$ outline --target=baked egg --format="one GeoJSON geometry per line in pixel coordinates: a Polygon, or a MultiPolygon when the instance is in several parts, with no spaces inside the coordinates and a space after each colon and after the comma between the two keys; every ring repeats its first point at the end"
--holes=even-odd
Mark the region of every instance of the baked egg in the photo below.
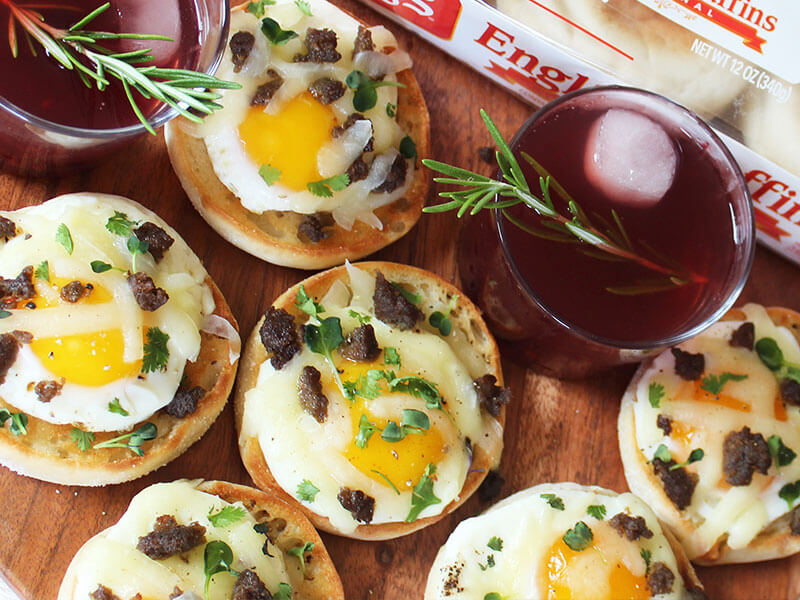
{"type": "Polygon", "coordinates": [[[687,587],[680,573],[682,567],[654,514],[639,498],[629,493],[619,494],[600,488],[568,483],[538,485],[516,493],[500,502],[481,515],[461,522],[439,551],[429,574],[424,599],[479,599],[574,600],[590,598],[594,600],[684,599],[687,587]]]}
{"type": "Polygon", "coordinates": [[[800,365],[800,347],[790,329],[774,322],[769,312],[759,305],[748,304],[698,336],[662,354],[640,370],[624,397],[619,419],[620,448],[627,480],[632,490],[648,501],[660,517],[676,532],[691,559],[701,563],[754,561],[797,552],[800,529],[800,461],[795,457],[800,450],[800,385],[796,365],[800,365]]]}
{"type": "Polygon", "coordinates": [[[216,76],[241,84],[241,89],[225,91],[221,99],[222,109],[207,117],[199,127],[188,125],[192,134],[203,139],[217,178],[252,212],[289,211],[306,214],[330,211],[336,223],[349,230],[357,219],[382,230],[382,224],[372,211],[402,197],[414,175],[414,144],[396,121],[398,83],[395,74],[412,66],[408,54],[398,49],[394,36],[383,27],[363,28],[355,19],[323,0],[278,0],[245,4],[232,11],[229,45],[216,76]]]}
{"type": "MultiPolygon", "coordinates": [[[[305,339],[283,358],[280,350],[259,364],[251,386],[237,402],[240,427],[239,440],[246,466],[252,468],[245,449],[254,438],[277,486],[323,520],[316,525],[355,538],[358,525],[411,524],[417,520],[442,514],[448,507],[463,500],[462,490],[473,467],[482,473],[498,464],[503,441],[499,405],[487,411],[484,396],[493,394],[498,404],[507,401],[508,391],[496,385],[492,374],[482,398],[477,383],[486,380],[487,364],[460,327],[453,326],[451,331],[431,327],[415,304],[405,305],[418,313],[411,322],[399,323],[384,315],[378,303],[379,290],[402,290],[421,306],[444,315],[459,311],[459,299],[437,294],[435,281],[388,282],[380,270],[382,263],[373,263],[367,270],[351,265],[335,270],[340,276],[325,278],[324,291],[316,282],[309,283],[321,294],[313,299],[301,286],[284,294],[304,316],[305,323],[274,307],[269,310],[260,330],[261,343],[278,330],[274,324],[281,320],[288,324],[279,337],[291,337],[301,323],[305,339]]],[[[256,468],[255,481],[263,485],[256,468]]]]}

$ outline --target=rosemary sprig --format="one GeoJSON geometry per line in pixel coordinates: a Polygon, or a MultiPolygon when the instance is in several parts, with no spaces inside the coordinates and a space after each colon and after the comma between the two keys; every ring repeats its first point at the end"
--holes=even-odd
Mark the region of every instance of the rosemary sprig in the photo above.
{"type": "Polygon", "coordinates": [[[499,210],[508,221],[529,234],[560,242],[589,244],[593,248],[585,248],[585,253],[598,258],[631,261],[660,274],[657,278],[632,285],[605,288],[610,292],[625,295],[660,291],[692,282],[703,282],[705,278],[685,271],[668,261],[657,262],[644,256],[636,250],[616,211],[611,211],[612,222],[595,216],[602,227],[595,225],[578,203],[567,192],[534,158],[522,151],[519,155],[537,171],[540,195],[536,195],[531,189],[517,159],[493,121],[485,111],[481,109],[480,114],[497,147],[496,159],[503,177],[501,181],[458,167],[428,159],[422,161],[425,166],[446,176],[433,178],[435,182],[459,186],[463,189],[438,193],[449,201],[422,209],[427,213],[438,213],[456,210],[459,218],[468,213],[473,216],[484,209],[499,210]],[[523,222],[510,213],[507,209],[522,203],[541,217],[538,228],[523,222]],[[569,216],[564,216],[556,209],[551,197],[551,187],[567,204],[569,216]]]}
{"type": "Polygon", "coordinates": [[[50,57],[59,62],[65,69],[74,70],[87,87],[95,86],[102,91],[114,80],[120,80],[133,111],[146,130],[153,134],[154,130],[140,109],[132,92],[136,91],[145,99],[153,98],[174,108],[180,114],[193,122],[201,122],[203,118],[192,111],[206,115],[222,107],[215,101],[221,97],[214,89],[239,89],[240,84],[224,81],[203,73],[184,69],[164,69],[153,66],[134,66],[152,61],[151,48],[125,52],[114,52],[102,45],[101,41],[127,39],[174,41],[162,35],[105,32],[86,30],[86,26],[112,5],[108,2],[89,13],[67,29],[56,28],[46,23],[42,14],[36,10],[44,5],[23,6],[12,0],[0,0],[10,8],[8,29],[11,52],[15,59],[20,54],[16,24],[20,24],[33,56],[37,55],[34,41],[40,45],[50,57]]]}

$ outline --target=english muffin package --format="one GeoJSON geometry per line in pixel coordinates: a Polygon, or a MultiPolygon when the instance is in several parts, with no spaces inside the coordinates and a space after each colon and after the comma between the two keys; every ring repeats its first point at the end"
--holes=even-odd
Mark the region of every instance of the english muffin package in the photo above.
{"type": "Polygon", "coordinates": [[[800,3],[777,0],[489,0],[361,0],[536,106],[574,90],[605,84],[627,84],[660,93],[694,110],[714,127],[740,164],[755,203],[759,242],[800,264],[800,63],[796,58],[800,53],[800,3]]]}

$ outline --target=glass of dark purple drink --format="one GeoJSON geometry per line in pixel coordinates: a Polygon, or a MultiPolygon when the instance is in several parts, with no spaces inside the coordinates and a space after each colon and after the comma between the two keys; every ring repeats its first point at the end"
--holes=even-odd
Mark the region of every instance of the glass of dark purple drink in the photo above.
{"type": "Polygon", "coordinates": [[[524,124],[510,145],[530,183],[548,173],[558,185],[549,186],[555,207],[562,215],[571,216],[569,200],[574,200],[594,230],[607,235],[639,258],[631,260],[604,253],[582,240],[534,236],[529,230],[547,233],[538,214],[522,203],[503,212],[486,210],[466,221],[459,240],[458,261],[464,290],[481,306],[506,355],[546,373],[564,377],[577,377],[627,362],[635,362],[699,333],[732,306],[748,276],[754,252],[754,217],[744,178],[731,155],[711,129],[692,112],[660,96],[632,88],[606,87],[572,93],[544,106],[524,124]],[[539,165],[518,157],[525,153],[539,165]]]}

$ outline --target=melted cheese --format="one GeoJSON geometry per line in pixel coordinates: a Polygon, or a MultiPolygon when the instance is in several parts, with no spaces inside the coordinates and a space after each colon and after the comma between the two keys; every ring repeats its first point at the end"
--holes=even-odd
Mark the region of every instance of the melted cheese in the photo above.
{"type": "MultiPolygon", "coordinates": [[[[705,355],[704,377],[726,373],[746,375],[746,380],[728,381],[717,399],[694,383],[685,382],[674,373],[674,357],[668,351],[658,357],[637,386],[634,413],[637,444],[645,459],[650,460],[660,444],[666,445],[677,462],[685,461],[691,449],[702,448],[706,454],[702,460],[686,467],[700,477],[690,505],[682,516],[693,525],[694,531],[688,539],[682,540],[691,557],[702,555],[727,535],[727,544],[734,549],[746,547],[767,525],[790,510],[789,505],[777,495],[782,486],[800,479],[800,459],[777,470],[773,462],[766,476],[756,472],[749,486],[731,486],[725,483],[722,464],[724,439],[730,432],[749,427],[752,433],[760,433],[766,441],[771,435],[778,435],[786,446],[800,453],[800,407],[782,405],[777,378],[760,360],[756,352],[730,346],[729,339],[742,322],[728,321],[718,323],[700,336],[680,345],[683,350],[705,355]],[[650,384],[661,384],[666,392],[658,407],[653,407],[647,399],[650,384]],[[673,419],[673,431],[669,437],[655,425],[658,414],[663,414],[673,419]]],[[[775,339],[781,347],[785,360],[796,363],[800,360],[800,347],[789,331],[773,324],[763,307],[749,303],[743,309],[749,321],[755,324],[755,340],[767,337],[775,339]]]]}
{"type": "MultiPolygon", "coordinates": [[[[141,593],[141,600],[163,600],[178,587],[184,592],[192,592],[203,599],[205,580],[203,555],[206,544],[202,544],[186,553],[161,560],[151,559],[136,548],[139,538],[152,532],[156,518],[162,515],[173,515],[180,526],[196,522],[206,528],[206,543],[217,540],[225,542],[233,551],[233,570],[240,571],[246,569],[254,570],[272,593],[276,593],[279,583],[289,583],[283,552],[270,543],[270,556],[261,552],[266,540],[265,536],[254,531],[255,520],[247,510],[241,519],[226,527],[215,527],[208,518],[230,504],[219,498],[196,489],[196,482],[183,480],[171,483],[157,484],[144,489],[132,499],[129,508],[116,524],[92,538],[79,550],[68,570],[75,587],[69,598],[87,598],[102,584],[120,598],[131,598],[141,593]]],[[[229,600],[236,578],[228,573],[219,573],[213,577],[209,590],[208,600],[229,600]]]]}
{"type": "Polygon", "coordinates": [[[19,330],[33,334],[33,343],[23,345],[0,390],[0,396],[19,411],[54,424],[72,424],[90,431],[124,430],[148,417],[171,401],[181,380],[186,362],[196,360],[201,346],[200,327],[215,308],[210,289],[204,283],[207,273],[186,243],[178,237],[157,265],[149,253],[136,257],[136,269],[147,273],[169,296],[169,300],[153,313],[140,309],[128,285],[126,271],[132,268],[132,258],[127,246],[127,236],[115,236],[104,227],[116,210],[139,222],[159,220],[136,204],[112,195],[73,194],[3,215],[15,222],[19,235],[0,245],[0,277],[15,278],[28,264],[36,269],[46,260],[49,279],[33,276],[37,295],[32,301],[36,308],[16,307],[8,318],[0,320],[0,333],[19,330]],[[140,373],[149,328],[157,328],[168,335],[169,359],[163,371],[140,373]],[[95,287],[90,296],[71,304],[59,298],[60,287],[73,279],[95,287]],[[60,393],[48,402],[41,402],[35,392],[36,383],[48,381],[64,383],[60,393]],[[71,255],[56,239],[56,231],[62,223],[69,229],[74,245],[71,255]],[[90,262],[99,260],[118,268],[94,274],[90,262]],[[110,412],[108,406],[116,397],[128,416],[110,412]]]}
{"type": "Polygon", "coordinates": [[[607,600],[651,598],[646,586],[647,565],[641,555],[644,549],[651,553],[651,564],[662,561],[676,576],[672,592],[657,597],[665,599],[684,598],[684,586],[677,569],[677,562],[654,514],[639,498],[629,493],[617,495],[601,488],[580,486],[572,483],[539,485],[517,493],[503,500],[479,516],[460,522],[438,554],[428,577],[424,599],[431,600],[446,597],[453,600],[480,598],[493,591],[504,598],[524,598],[528,600],[562,600],[590,598],[594,600],[607,600]],[[620,512],[644,518],[647,526],[654,534],[652,538],[629,541],[608,524],[608,520],[620,512]],[[591,546],[581,551],[572,550],[563,541],[563,535],[579,521],[583,521],[592,531],[593,538],[591,546]],[[604,505],[607,518],[599,520],[587,514],[589,505],[604,505]],[[555,494],[564,504],[563,511],[551,507],[541,494],[555,494]],[[487,546],[493,536],[502,539],[502,548],[498,551],[487,546]],[[495,566],[488,566],[490,554],[495,566]]]}
{"type": "Polygon", "coordinates": [[[474,445],[482,445],[492,456],[499,456],[503,430],[496,420],[482,413],[472,381],[486,372],[464,363],[443,337],[428,331],[398,331],[374,317],[372,303],[374,277],[350,265],[350,288],[340,281],[334,284],[320,302],[325,309],[321,317],[339,317],[345,335],[360,325],[351,310],[370,317],[379,346],[396,348],[402,363],[402,367],[384,364],[383,354],[371,364],[350,363],[336,352],[334,358],[344,380],[354,381],[371,369],[394,371],[397,376],[416,375],[434,383],[447,403],[445,411],[427,408],[424,400],[405,393],[385,393],[369,402],[359,398],[352,403],[342,394],[325,359],[307,346],[280,370],[275,370],[267,360],[261,365],[257,385],[246,393],[241,439],[257,437],[270,469],[281,487],[294,496],[303,480],[310,480],[320,491],[307,506],[316,513],[329,518],[334,527],[345,532],[352,532],[358,524],[336,498],[342,486],[360,490],[376,499],[373,523],[405,521],[411,507],[412,488],[418,483],[427,464],[432,463],[438,467],[433,492],[442,501],[425,509],[420,517],[437,515],[460,493],[471,463],[464,439],[469,437],[474,445]],[[374,434],[364,449],[353,445],[362,413],[374,424],[383,428],[388,420],[400,422],[403,408],[425,412],[431,421],[431,429],[425,434],[410,434],[400,443],[387,443],[380,439],[380,431],[374,434]],[[298,399],[298,379],[306,365],[314,366],[322,375],[323,392],[329,400],[327,420],[321,424],[304,411],[298,399]],[[398,489],[395,493],[386,478],[398,489]]]}
{"type": "MultiPolygon", "coordinates": [[[[312,82],[323,77],[331,78],[343,83],[352,71],[366,69],[363,57],[372,53],[361,52],[353,58],[353,49],[359,26],[357,21],[324,0],[310,0],[311,16],[304,14],[292,0],[277,0],[276,4],[267,6],[265,16],[278,22],[283,29],[294,31],[299,35],[283,44],[272,45],[261,31],[261,20],[245,10],[234,11],[231,18],[231,37],[241,31],[254,35],[254,45],[240,72],[235,72],[229,48],[216,76],[241,84],[241,89],[223,91],[221,102],[224,108],[207,117],[202,125],[193,129],[204,141],[216,175],[250,212],[259,213],[270,210],[310,213],[329,210],[338,224],[349,230],[358,219],[377,229],[384,227],[373,211],[402,197],[413,177],[414,163],[409,160],[406,182],[391,193],[372,193],[386,178],[405,132],[387,112],[387,105],[397,106],[397,87],[388,85],[376,88],[377,104],[362,114],[369,120],[335,138],[331,136],[332,126],[344,123],[353,112],[353,90],[347,88],[341,98],[327,105],[314,100],[307,91],[312,82]],[[344,173],[372,136],[374,149],[364,159],[370,167],[368,177],[326,197],[312,194],[306,187],[308,183],[344,173]],[[294,62],[294,55],[307,53],[304,41],[308,28],[335,30],[341,59],[334,63],[294,62]],[[250,103],[259,86],[270,80],[269,69],[279,74],[283,82],[265,107],[252,107],[250,103]],[[269,165],[279,172],[276,183],[267,184],[258,172],[262,165],[269,165]]],[[[402,51],[394,50],[386,59],[391,69],[381,81],[387,83],[396,82],[395,72],[411,66],[410,58],[402,51]]],[[[388,31],[381,27],[371,29],[376,51],[396,49],[397,43],[388,31]]]]}

